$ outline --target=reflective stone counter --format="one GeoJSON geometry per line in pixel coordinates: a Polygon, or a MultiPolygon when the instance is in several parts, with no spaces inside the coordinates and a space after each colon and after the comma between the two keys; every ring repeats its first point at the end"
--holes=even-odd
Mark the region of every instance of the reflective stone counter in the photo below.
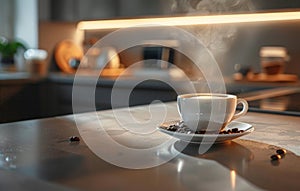
{"type": "MultiPolygon", "coordinates": [[[[213,145],[205,154],[198,154],[198,144],[187,144],[156,130],[158,123],[152,120],[150,113],[163,105],[163,103],[129,108],[136,121],[132,121],[128,116],[128,108],[86,113],[10,123],[0,124],[0,190],[299,190],[298,180],[300,173],[299,164],[300,144],[300,130],[299,126],[300,118],[296,117],[266,114],[250,112],[243,117],[239,118],[239,121],[251,124],[255,128],[254,132],[231,141],[213,145]],[[271,161],[270,156],[280,148],[288,149],[286,155],[278,161],[271,161]],[[143,125],[150,128],[148,133],[138,133],[136,129],[143,125]],[[81,140],[77,142],[69,142],[69,136],[78,136],[81,140]]],[[[176,120],[179,118],[175,102],[164,104],[166,111],[165,120],[176,120]]]]}

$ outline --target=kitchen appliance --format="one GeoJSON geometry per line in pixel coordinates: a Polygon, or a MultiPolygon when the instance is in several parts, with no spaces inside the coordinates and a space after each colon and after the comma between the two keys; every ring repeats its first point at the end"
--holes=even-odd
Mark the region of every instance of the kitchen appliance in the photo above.
{"type": "Polygon", "coordinates": [[[143,60],[152,60],[152,62],[145,62],[145,67],[157,68],[162,69],[168,69],[170,64],[174,64],[174,54],[175,50],[172,48],[160,46],[148,46],[143,48],[143,60]]]}
{"type": "Polygon", "coordinates": [[[144,67],[148,68],[167,69],[172,65],[174,64],[175,50],[175,48],[179,46],[179,45],[178,41],[174,40],[153,40],[151,41],[146,41],[142,44],[145,44],[143,48],[143,60],[148,62],[144,62],[144,67]]]}
{"type": "Polygon", "coordinates": [[[285,47],[275,46],[271,46],[269,47],[261,47],[260,52],[261,68],[262,66],[263,73],[271,75],[279,74],[284,73],[284,68],[286,64],[289,60],[289,56],[285,47]]]}

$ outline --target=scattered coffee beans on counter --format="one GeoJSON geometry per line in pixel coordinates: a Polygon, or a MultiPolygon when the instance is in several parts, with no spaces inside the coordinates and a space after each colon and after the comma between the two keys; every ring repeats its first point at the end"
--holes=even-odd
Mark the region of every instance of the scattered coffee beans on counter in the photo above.
{"type": "Polygon", "coordinates": [[[284,149],[279,149],[275,151],[277,152],[276,153],[280,155],[285,155],[287,151],[284,149]]]}
{"type": "Polygon", "coordinates": [[[240,132],[239,131],[238,128],[233,128],[231,131],[231,132],[236,133],[240,132]]]}
{"type": "Polygon", "coordinates": [[[276,153],[277,154],[271,155],[270,159],[271,157],[271,161],[275,161],[281,159],[283,159],[284,158],[287,151],[284,149],[278,149],[277,148],[276,153]]]}
{"type": "Polygon", "coordinates": [[[281,159],[281,156],[277,154],[275,154],[270,157],[272,161],[273,160],[277,160],[281,159]]]}
{"type": "Polygon", "coordinates": [[[205,134],[207,132],[203,130],[201,131],[196,131],[195,134],[205,134]]]}
{"type": "Polygon", "coordinates": [[[80,141],[80,138],[76,136],[71,136],[69,139],[70,142],[76,142],[80,141]]]}

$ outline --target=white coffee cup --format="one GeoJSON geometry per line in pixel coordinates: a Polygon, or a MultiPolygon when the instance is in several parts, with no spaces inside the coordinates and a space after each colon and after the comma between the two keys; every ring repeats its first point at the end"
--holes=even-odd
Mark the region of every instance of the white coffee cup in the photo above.
{"type": "Polygon", "coordinates": [[[185,125],[191,129],[195,131],[208,132],[216,133],[224,129],[228,123],[237,118],[246,114],[248,110],[248,104],[246,100],[239,98],[238,100],[237,96],[228,94],[222,94],[200,93],[194,93],[192,94],[182,94],[177,97],[177,102],[178,110],[185,125]],[[236,113],[236,108],[238,104],[242,104],[243,106],[242,110],[236,113]]]}

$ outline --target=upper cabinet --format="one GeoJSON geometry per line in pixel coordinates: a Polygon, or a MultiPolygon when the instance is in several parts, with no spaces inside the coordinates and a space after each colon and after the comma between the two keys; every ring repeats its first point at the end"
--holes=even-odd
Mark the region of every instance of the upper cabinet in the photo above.
{"type": "Polygon", "coordinates": [[[75,22],[83,20],[97,20],[102,19],[125,18],[166,15],[179,14],[196,14],[200,13],[205,14],[212,14],[246,12],[269,10],[290,9],[300,8],[300,0],[294,0],[234,0],[230,1],[222,0],[39,0],[39,21],[62,21],[75,22]]]}
{"type": "Polygon", "coordinates": [[[60,21],[75,22],[83,20],[109,19],[113,18],[122,17],[127,17],[127,18],[139,16],[160,15],[171,15],[171,8],[173,0],[39,0],[39,21],[60,21]]]}
{"type": "Polygon", "coordinates": [[[281,10],[292,9],[296,9],[300,8],[300,1],[298,0],[263,0],[251,0],[252,4],[254,5],[257,10],[281,10]]]}

